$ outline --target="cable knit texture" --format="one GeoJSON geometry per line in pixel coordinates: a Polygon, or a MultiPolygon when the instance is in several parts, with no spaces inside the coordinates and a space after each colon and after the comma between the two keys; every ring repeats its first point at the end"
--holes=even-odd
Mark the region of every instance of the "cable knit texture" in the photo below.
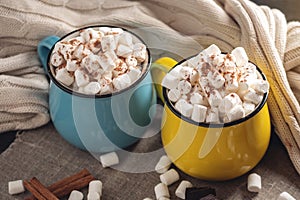
{"type": "Polygon", "coordinates": [[[17,2],[5,0],[0,2],[0,23],[2,28],[0,34],[0,132],[11,130],[28,129],[40,126],[49,121],[48,108],[48,82],[40,66],[36,52],[36,46],[43,37],[50,35],[56,35],[61,36],[70,31],[87,25],[102,24],[118,25],[127,28],[140,35],[150,47],[151,52],[154,57],[164,52],[177,58],[190,56],[213,43],[217,44],[225,52],[242,45],[248,54],[249,58],[261,68],[266,75],[271,85],[268,103],[275,131],[279,136],[285,146],[296,169],[300,174],[300,109],[299,105],[300,95],[300,22],[287,22],[284,15],[278,9],[272,9],[266,6],[259,6],[247,0],[189,0],[185,1],[175,0],[143,0],[137,1],[113,0],[91,0],[87,1],[75,0],[23,0],[17,2]]]}

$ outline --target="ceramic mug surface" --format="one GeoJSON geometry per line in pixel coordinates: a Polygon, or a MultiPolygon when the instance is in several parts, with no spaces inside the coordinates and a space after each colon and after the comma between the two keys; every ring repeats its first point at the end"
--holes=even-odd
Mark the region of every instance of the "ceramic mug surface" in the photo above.
{"type": "MultiPolygon", "coordinates": [[[[176,166],[184,172],[194,177],[207,180],[229,180],[245,174],[257,165],[264,155],[268,147],[270,138],[271,130],[270,117],[267,104],[268,93],[264,94],[262,102],[257,107],[255,111],[249,115],[241,119],[223,124],[219,124],[197,123],[189,118],[182,116],[174,107],[168,98],[167,91],[163,86],[162,91],[164,106],[161,129],[161,137],[164,148],[168,156],[176,166]]],[[[170,70],[169,58],[163,58],[159,60],[160,66],[170,70]]],[[[265,80],[265,76],[258,67],[257,70],[265,80]]],[[[174,67],[186,61],[184,60],[175,65],[174,67]]]]}
{"type": "MultiPolygon", "coordinates": [[[[143,67],[145,71],[138,80],[128,87],[120,91],[111,94],[99,95],[87,95],[73,91],[56,80],[52,72],[53,70],[49,64],[50,56],[56,42],[78,35],[79,31],[86,28],[93,28],[101,26],[89,26],[72,32],[60,38],[56,36],[50,36],[42,40],[38,45],[38,53],[44,68],[50,79],[49,100],[49,106],[51,119],[55,127],[62,137],[72,144],[81,149],[100,153],[114,151],[118,149],[127,147],[134,143],[143,135],[145,130],[150,123],[155,111],[152,106],[156,104],[156,94],[153,85],[151,76],[149,72],[151,60],[149,51],[147,47],[147,58],[144,62],[143,67]]],[[[122,29],[129,32],[135,37],[144,43],[140,38],[130,31],[122,29]]],[[[107,27],[114,27],[112,26],[104,26],[107,27]]]]}

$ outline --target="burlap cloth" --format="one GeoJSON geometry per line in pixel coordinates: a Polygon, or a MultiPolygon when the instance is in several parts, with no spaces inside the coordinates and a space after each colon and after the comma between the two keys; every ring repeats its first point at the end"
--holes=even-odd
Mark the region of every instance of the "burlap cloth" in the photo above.
{"type": "MultiPolygon", "coordinates": [[[[94,176],[103,182],[103,200],[141,200],[147,196],[155,200],[154,186],[160,182],[159,176],[156,172],[140,173],[130,173],[108,168],[103,169],[99,161],[89,153],[80,150],[72,146],[63,140],[50,123],[50,124],[32,131],[25,131],[18,137],[11,147],[0,156],[1,169],[0,172],[0,200],[19,199],[23,199],[28,193],[11,197],[8,193],[7,182],[11,180],[24,179],[29,179],[35,176],[42,182],[47,185],[76,172],[86,167],[94,176]]],[[[215,188],[219,199],[242,200],[256,199],[259,200],[275,200],[280,193],[284,191],[288,192],[296,198],[300,198],[300,182],[297,173],[289,159],[285,150],[278,138],[273,134],[270,147],[262,161],[250,172],[255,172],[261,175],[262,179],[262,190],[258,194],[247,192],[247,174],[234,180],[222,182],[208,182],[193,178],[183,173],[173,166],[180,174],[180,180],[189,180],[195,187],[208,186],[215,188]]],[[[159,134],[153,137],[141,140],[127,150],[131,152],[150,152],[163,147],[162,146],[159,134]]],[[[154,169],[154,164],[159,158],[156,157],[146,162],[142,162],[138,160],[131,161],[135,167],[146,167],[152,166],[154,169]]],[[[179,181],[168,187],[172,198],[171,199],[178,199],[175,195],[175,191],[179,184],[179,181]]],[[[121,157],[121,163],[126,163],[126,157],[121,157]]],[[[86,198],[87,189],[82,190],[86,198]]]]}
{"type": "MultiPolygon", "coordinates": [[[[266,75],[271,85],[271,89],[268,102],[275,131],[284,145],[296,170],[300,173],[300,131],[299,127],[300,113],[299,101],[300,93],[299,75],[300,71],[300,22],[286,22],[285,17],[279,10],[257,5],[247,0],[202,0],[194,1],[166,0],[162,1],[154,0],[135,1],[103,0],[91,0],[87,1],[73,0],[24,0],[20,1],[0,0],[0,7],[0,123],[0,132],[11,130],[23,130],[39,127],[49,122],[48,105],[48,82],[40,66],[36,51],[36,47],[39,41],[46,36],[55,34],[61,36],[68,32],[80,27],[93,24],[106,24],[117,25],[127,28],[140,35],[149,46],[153,57],[156,58],[164,54],[171,55],[178,59],[192,55],[208,45],[215,43],[224,51],[228,51],[237,46],[243,46],[246,50],[250,59],[260,67],[266,75]]],[[[42,129],[22,134],[14,144],[14,148],[1,155],[1,169],[2,180],[18,178],[26,178],[40,173],[41,179],[48,183],[65,174],[83,166],[91,165],[95,172],[101,176],[107,176],[107,181],[116,187],[112,191],[117,191],[122,185],[129,189],[119,192],[105,194],[112,198],[116,195],[121,199],[127,195],[137,192],[141,199],[145,194],[151,194],[153,183],[157,181],[157,176],[152,174],[143,182],[146,175],[124,174],[115,171],[119,176],[113,177],[101,172],[99,165],[92,159],[88,159],[88,155],[65,144],[50,125],[42,129]],[[145,186],[141,191],[136,188],[145,186]],[[137,179],[130,177],[142,177],[137,179]]],[[[271,172],[283,174],[280,180],[277,175],[275,181],[279,181],[278,186],[270,185],[266,195],[272,195],[271,191],[278,193],[281,187],[286,187],[287,182],[293,187],[300,189],[296,180],[299,176],[292,170],[288,170],[285,161],[286,155],[282,152],[282,156],[277,155],[275,149],[273,154],[267,156],[281,158],[271,165],[273,169],[267,169],[260,172],[268,174],[268,179],[272,180],[271,172]]],[[[227,192],[223,197],[235,197],[236,190],[226,186],[220,189],[227,192]]],[[[228,184],[244,190],[245,183],[243,178],[228,184]]],[[[249,194],[244,194],[236,199],[247,199],[249,194]]],[[[1,183],[1,194],[7,191],[1,183]]],[[[298,195],[300,191],[294,190],[298,195]]]]}

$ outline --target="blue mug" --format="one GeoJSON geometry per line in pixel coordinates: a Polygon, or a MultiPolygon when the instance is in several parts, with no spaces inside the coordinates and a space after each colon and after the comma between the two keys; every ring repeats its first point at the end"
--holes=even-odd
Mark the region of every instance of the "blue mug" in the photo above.
{"type": "MultiPolygon", "coordinates": [[[[149,49],[147,48],[148,55],[143,67],[145,71],[137,81],[127,88],[111,94],[99,95],[87,95],[76,92],[57,81],[53,73],[53,70],[49,63],[50,56],[56,42],[77,36],[80,30],[88,28],[102,27],[100,26],[89,26],[69,33],[61,38],[54,36],[50,36],[42,40],[38,45],[38,54],[46,73],[50,78],[49,101],[49,107],[51,119],[56,129],[62,137],[70,143],[81,149],[97,153],[102,153],[116,150],[130,146],[140,139],[151,122],[155,114],[156,94],[150,72],[150,67],[151,59],[149,49]]],[[[123,29],[131,34],[144,43],[137,35],[125,29],[123,29]]],[[[114,27],[112,26],[104,26],[107,27],[114,27]]]]}

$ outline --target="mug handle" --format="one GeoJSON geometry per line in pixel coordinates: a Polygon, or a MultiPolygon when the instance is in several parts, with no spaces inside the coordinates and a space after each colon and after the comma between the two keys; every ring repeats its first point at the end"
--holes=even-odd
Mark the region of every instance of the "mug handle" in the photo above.
{"type": "Polygon", "coordinates": [[[162,92],[162,87],[161,83],[164,77],[172,67],[174,67],[177,63],[178,62],[169,57],[164,57],[157,59],[151,66],[151,72],[152,78],[154,82],[157,93],[160,99],[165,103],[162,92]]]}
{"type": "Polygon", "coordinates": [[[50,51],[53,46],[60,38],[58,36],[52,35],[54,36],[49,36],[45,38],[39,42],[37,47],[38,55],[43,67],[45,72],[48,74],[47,63],[48,56],[50,52],[50,51]]]}

